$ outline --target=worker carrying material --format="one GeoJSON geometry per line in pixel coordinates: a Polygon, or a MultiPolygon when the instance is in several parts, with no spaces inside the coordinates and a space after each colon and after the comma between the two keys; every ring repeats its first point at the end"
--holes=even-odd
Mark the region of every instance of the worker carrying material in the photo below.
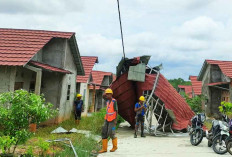
{"type": "Polygon", "coordinates": [[[135,108],[134,111],[136,112],[135,123],[136,121],[135,128],[134,138],[137,138],[137,134],[139,126],[140,123],[141,127],[141,137],[145,137],[144,132],[144,117],[146,112],[147,106],[145,103],[145,98],[146,97],[142,96],[139,98],[139,102],[135,104],[135,108]]]}
{"type": "Polygon", "coordinates": [[[102,128],[102,149],[98,152],[101,153],[107,152],[108,141],[108,137],[110,137],[112,139],[113,147],[110,151],[111,152],[113,152],[117,150],[117,137],[115,137],[116,127],[118,111],[117,101],[112,97],[113,93],[113,91],[109,88],[105,90],[106,99],[107,99],[106,103],[107,103],[106,111],[105,120],[104,124],[102,128]]]}
{"type": "Polygon", "coordinates": [[[81,94],[77,94],[77,97],[75,101],[74,102],[74,108],[75,122],[78,126],[79,125],[81,118],[82,109],[83,105],[83,100],[81,100],[82,96],[81,94]]]}

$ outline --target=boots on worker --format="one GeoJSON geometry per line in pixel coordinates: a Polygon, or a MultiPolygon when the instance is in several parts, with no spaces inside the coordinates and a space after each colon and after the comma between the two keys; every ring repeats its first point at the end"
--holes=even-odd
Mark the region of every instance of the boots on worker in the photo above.
{"type": "Polygon", "coordinates": [[[103,153],[107,152],[108,140],[109,139],[102,139],[102,149],[97,153],[103,153]]]}
{"type": "Polygon", "coordinates": [[[118,147],[117,146],[117,138],[115,138],[112,140],[113,146],[113,148],[109,151],[111,152],[115,152],[116,151],[118,147]]]}
{"type": "Polygon", "coordinates": [[[141,133],[141,137],[146,137],[142,131],[141,133]]]}
{"type": "Polygon", "coordinates": [[[137,133],[135,131],[134,136],[134,138],[137,138],[137,133]]]}
{"type": "Polygon", "coordinates": [[[142,124],[141,127],[141,137],[146,137],[144,134],[144,124],[142,124]]]}

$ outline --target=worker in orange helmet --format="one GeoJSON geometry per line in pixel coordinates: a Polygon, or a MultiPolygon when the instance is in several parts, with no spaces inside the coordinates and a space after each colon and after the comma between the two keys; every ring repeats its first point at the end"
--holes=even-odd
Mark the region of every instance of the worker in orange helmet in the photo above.
{"type": "Polygon", "coordinates": [[[111,152],[113,152],[117,150],[117,137],[115,137],[116,127],[118,111],[117,101],[111,96],[113,96],[113,92],[112,89],[109,88],[105,90],[105,95],[107,100],[106,103],[107,104],[106,111],[105,120],[104,124],[102,128],[102,148],[99,152],[99,153],[103,153],[107,152],[108,141],[108,137],[110,137],[112,139],[113,147],[110,151],[111,152]]]}

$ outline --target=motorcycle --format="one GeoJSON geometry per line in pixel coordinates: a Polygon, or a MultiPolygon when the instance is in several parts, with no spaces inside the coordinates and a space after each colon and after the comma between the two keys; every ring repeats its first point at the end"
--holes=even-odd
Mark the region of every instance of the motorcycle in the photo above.
{"type": "Polygon", "coordinates": [[[227,153],[226,142],[226,140],[229,136],[229,126],[227,122],[222,121],[218,121],[217,130],[214,135],[212,141],[212,146],[215,153],[219,154],[223,154],[227,153]]]}
{"type": "Polygon", "coordinates": [[[208,130],[206,130],[206,137],[208,140],[208,147],[211,147],[213,142],[214,137],[220,132],[220,128],[219,121],[217,120],[213,120],[212,125],[212,127],[210,131],[208,133],[208,130]]]}
{"type": "MultiPolygon", "coordinates": [[[[208,133],[208,130],[206,130],[206,137],[208,140],[208,147],[211,147],[213,144],[213,140],[216,135],[220,133],[220,127],[219,120],[213,120],[212,123],[212,127],[210,131],[208,133]]],[[[230,120],[226,115],[222,115],[223,121],[228,123],[230,120]]]]}
{"type": "Polygon", "coordinates": [[[192,118],[191,123],[192,121],[192,127],[191,125],[189,136],[190,134],[190,140],[191,144],[195,146],[199,145],[202,141],[204,134],[203,127],[202,129],[203,125],[203,124],[206,119],[206,117],[204,113],[200,113],[202,114],[198,114],[192,118]]]}
{"type": "Polygon", "coordinates": [[[226,147],[228,152],[232,155],[232,121],[231,119],[229,123],[230,129],[229,133],[230,135],[226,140],[226,147]]]}

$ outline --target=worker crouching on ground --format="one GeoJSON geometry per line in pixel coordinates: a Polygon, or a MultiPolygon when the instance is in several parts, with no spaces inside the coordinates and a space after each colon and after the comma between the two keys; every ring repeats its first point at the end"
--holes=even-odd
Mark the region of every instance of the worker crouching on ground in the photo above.
{"type": "Polygon", "coordinates": [[[77,94],[77,98],[74,102],[74,108],[75,122],[78,126],[79,125],[81,118],[82,109],[83,105],[83,100],[81,100],[82,96],[81,94],[77,94]]]}
{"type": "Polygon", "coordinates": [[[135,104],[135,108],[134,111],[136,112],[135,123],[136,121],[135,127],[135,131],[134,138],[137,138],[137,134],[139,126],[140,123],[141,127],[141,137],[145,137],[144,132],[144,117],[147,107],[146,103],[145,105],[145,100],[144,96],[142,96],[139,98],[139,102],[135,104]]]}
{"type": "Polygon", "coordinates": [[[110,137],[112,139],[113,147],[110,151],[111,152],[113,152],[117,150],[117,137],[115,137],[116,127],[118,111],[117,101],[113,98],[112,99],[113,91],[109,88],[105,90],[105,93],[107,101],[106,103],[107,103],[106,111],[105,120],[104,124],[102,128],[102,149],[98,152],[101,153],[107,152],[108,142],[108,137],[110,137]]]}

